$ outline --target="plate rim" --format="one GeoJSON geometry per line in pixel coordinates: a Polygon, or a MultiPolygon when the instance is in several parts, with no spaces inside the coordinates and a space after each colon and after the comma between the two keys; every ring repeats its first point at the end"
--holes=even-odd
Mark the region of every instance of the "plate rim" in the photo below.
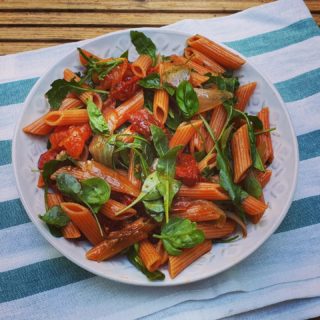
{"type": "MultiPolygon", "coordinates": [[[[182,280],[174,282],[155,282],[150,281],[143,283],[140,280],[120,278],[111,274],[107,274],[95,269],[89,265],[84,264],[68,254],[68,250],[56,246],[50,233],[44,228],[39,227],[36,222],[36,215],[29,213],[29,208],[23,195],[22,188],[19,181],[16,160],[17,138],[26,109],[41,83],[42,79],[49,73],[63,60],[75,53],[76,47],[64,55],[43,73],[36,82],[24,102],[15,126],[12,142],[12,162],[15,180],[18,191],[19,197],[29,218],[33,224],[40,233],[61,255],[85,270],[93,274],[101,277],[105,279],[129,285],[133,285],[147,287],[167,287],[184,285],[193,283],[210,278],[228,270],[244,260],[258,249],[274,232],[285,218],[293,199],[297,184],[299,161],[299,153],[297,137],[293,127],[291,119],[283,100],[276,88],[266,75],[262,72],[250,61],[240,53],[227,46],[220,42],[216,42],[220,45],[234,52],[246,60],[246,61],[266,82],[272,89],[276,97],[279,101],[283,110],[290,129],[290,134],[294,137],[293,142],[293,153],[295,164],[293,171],[293,182],[291,187],[291,191],[288,197],[279,219],[272,226],[255,244],[251,249],[244,253],[241,257],[220,270],[216,273],[214,270],[203,275],[197,275],[188,281],[182,280]]],[[[82,47],[85,48],[93,42],[106,38],[112,35],[118,35],[129,32],[132,30],[138,30],[144,32],[155,32],[159,31],[163,33],[187,36],[192,36],[189,33],[163,28],[142,27],[144,28],[130,28],[113,32],[91,39],[86,40],[82,47]]]]}

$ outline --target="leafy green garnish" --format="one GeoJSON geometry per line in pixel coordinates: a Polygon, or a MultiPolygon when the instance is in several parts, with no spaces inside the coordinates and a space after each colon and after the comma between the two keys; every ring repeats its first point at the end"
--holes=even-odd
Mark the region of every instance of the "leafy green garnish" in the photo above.
{"type": "Polygon", "coordinates": [[[57,186],[60,191],[64,194],[68,196],[77,200],[78,200],[80,195],[81,189],[81,185],[76,178],[69,174],[63,173],[58,175],[57,174],[56,180],[57,186]]]}
{"type": "Polygon", "coordinates": [[[109,92],[103,90],[99,90],[91,88],[85,88],[81,87],[81,84],[73,80],[69,82],[63,79],[59,79],[54,81],[51,85],[51,89],[47,91],[45,95],[47,96],[49,104],[50,104],[51,108],[51,110],[58,110],[63,100],[67,95],[69,92],[73,92],[79,94],[83,92],[93,92],[105,94],[109,92]]]}
{"type": "Polygon", "coordinates": [[[185,80],[181,82],[177,88],[176,93],[176,100],[177,104],[181,111],[183,116],[186,120],[191,118],[198,112],[199,108],[199,103],[197,95],[189,81],[185,80]]]}
{"type": "Polygon", "coordinates": [[[197,229],[197,224],[186,219],[175,217],[170,219],[162,228],[160,235],[153,235],[153,237],[161,239],[163,243],[164,247],[168,254],[176,256],[182,253],[182,249],[188,248],[192,248],[201,243],[206,239],[202,230],[197,229]]]}
{"type": "Polygon", "coordinates": [[[152,73],[142,79],[138,82],[141,87],[148,89],[165,89],[168,93],[168,94],[172,96],[175,92],[175,88],[170,85],[170,84],[166,82],[162,85],[161,86],[160,75],[157,73],[152,73]]]}
{"type": "Polygon", "coordinates": [[[139,270],[144,274],[145,274],[150,281],[154,281],[163,280],[165,279],[165,275],[160,271],[159,270],[152,272],[148,271],[138,254],[138,250],[137,246],[131,246],[126,254],[129,261],[139,270]]]}
{"type": "Polygon", "coordinates": [[[259,182],[254,174],[252,170],[249,170],[244,180],[244,185],[243,183],[244,188],[248,193],[249,194],[258,199],[262,196],[262,188],[259,182]]]}
{"type": "Polygon", "coordinates": [[[156,47],[155,45],[150,38],[147,37],[144,33],[137,31],[130,31],[130,34],[131,40],[137,51],[140,55],[149,55],[153,61],[153,65],[155,65],[156,61],[156,47]]]}
{"type": "Polygon", "coordinates": [[[205,87],[212,85],[210,84],[215,84],[219,90],[232,92],[233,93],[236,91],[239,86],[239,83],[238,78],[234,77],[227,77],[219,76],[221,75],[216,76],[210,73],[208,73],[204,75],[210,78],[202,85],[205,87]]]}
{"type": "Polygon", "coordinates": [[[151,125],[150,128],[155,149],[160,157],[167,153],[169,149],[168,139],[162,129],[157,126],[153,125],[151,125]]]}
{"type": "Polygon", "coordinates": [[[87,102],[87,111],[88,113],[90,126],[92,130],[95,134],[99,134],[99,133],[103,134],[107,134],[109,133],[109,129],[106,121],[102,113],[91,99],[90,98],[87,102]]]}
{"type": "Polygon", "coordinates": [[[129,51],[127,50],[123,52],[120,56],[120,58],[124,58],[128,59],[129,51]]]}
{"type": "Polygon", "coordinates": [[[68,216],[65,213],[60,206],[56,205],[58,206],[54,206],[48,210],[47,211],[44,215],[39,215],[39,218],[44,221],[47,225],[51,234],[56,237],[60,237],[62,236],[61,232],[61,228],[67,225],[67,224],[70,220],[68,216]]]}

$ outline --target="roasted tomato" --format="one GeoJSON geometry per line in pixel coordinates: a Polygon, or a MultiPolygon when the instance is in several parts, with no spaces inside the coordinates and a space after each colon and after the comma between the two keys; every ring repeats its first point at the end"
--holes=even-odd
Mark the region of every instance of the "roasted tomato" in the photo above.
{"type": "Polygon", "coordinates": [[[138,84],[137,83],[139,79],[137,76],[128,76],[123,78],[123,80],[112,86],[111,90],[110,91],[110,96],[115,99],[120,101],[124,101],[129,99],[130,98],[134,95],[138,88],[138,84]]]}
{"type": "Polygon", "coordinates": [[[136,132],[141,134],[146,137],[150,137],[151,131],[150,133],[150,128],[151,124],[158,126],[162,126],[161,125],[148,110],[144,109],[142,109],[135,112],[130,116],[129,120],[131,123],[132,130],[136,132]]]}
{"type": "Polygon", "coordinates": [[[57,155],[60,151],[62,149],[56,148],[58,149],[50,149],[42,154],[40,156],[38,162],[38,167],[40,170],[43,169],[44,165],[48,162],[55,159],[57,155]]]}
{"type": "Polygon", "coordinates": [[[74,158],[78,158],[81,154],[83,150],[85,143],[89,138],[92,134],[91,128],[90,128],[89,124],[82,124],[84,125],[58,127],[54,131],[50,136],[50,141],[53,148],[61,147],[65,149],[68,155],[74,158]]]}
{"type": "Polygon", "coordinates": [[[196,161],[192,155],[188,154],[181,153],[178,157],[176,167],[176,173],[175,177],[186,185],[191,187],[195,185],[196,183],[200,181],[200,172],[196,161]]]}

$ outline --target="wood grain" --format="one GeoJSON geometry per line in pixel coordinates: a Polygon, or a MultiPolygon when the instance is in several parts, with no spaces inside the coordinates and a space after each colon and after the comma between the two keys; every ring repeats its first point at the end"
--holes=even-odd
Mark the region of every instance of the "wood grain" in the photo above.
{"type": "MultiPolygon", "coordinates": [[[[224,16],[236,12],[272,1],[270,0],[236,0],[214,1],[202,0],[192,1],[178,0],[174,1],[164,0],[86,0],[57,0],[53,1],[35,0],[30,1],[16,0],[0,0],[0,55],[41,48],[73,41],[91,38],[107,33],[131,27],[158,27],[184,19],[200,19],[224,16]]],[[[320,0],[305,0],[307,5],[311,11],[316,22],[320,25],[320,0]]]]}

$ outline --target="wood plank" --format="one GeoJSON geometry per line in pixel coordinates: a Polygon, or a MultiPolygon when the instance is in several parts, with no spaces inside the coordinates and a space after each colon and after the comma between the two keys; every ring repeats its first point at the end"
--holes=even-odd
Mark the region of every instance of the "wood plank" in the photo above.
{"type": "Polygon", "coordinates": [[[151,14],[141,13],[126,13],[88,12],[79,14],[78,12],[1,12],[0,17],[0,24],[7,27],[11,25],[41,25],[45,26],[54,25],[68,25],[73,26],[77,25],[104,26],[121,26],[125,27],[130,26],[159,26],[169,24],[183,19],[210,18],[221,16],[223,14],[203,13],[155,13],[151,14]]]}
{"type": "MultiPolygon", "coordinates": [[[[243,10],[254,6],[273,1],[271,0],[242,0],[212,1],[204,0],[190,1],[186,4],[186,0],[177,0],[173,1],[165,0],[141,0],[137,1],[121,0],[116,1],[112,0],[107,0],[103,1],[99,0],[58,0],[52,1],[34,0],[30,1],[16,0],[2,0],[0,3],[0,9],[22,9],[37,10],[41,9],[60,10],[103,10],[126,11],[179,11],[184,12],[188,11],[197,12],[226,12],[243,10]]],[[[306,3],[310,10],[315,11],[320,11],[320,0],[305,0],[306,3]]]]}
{"type": "Polygon", "coordinates": [[[0,42],[0,55],[3,55],[32,50],[53,46],[65,43],[63,42],[0,42]]]}

